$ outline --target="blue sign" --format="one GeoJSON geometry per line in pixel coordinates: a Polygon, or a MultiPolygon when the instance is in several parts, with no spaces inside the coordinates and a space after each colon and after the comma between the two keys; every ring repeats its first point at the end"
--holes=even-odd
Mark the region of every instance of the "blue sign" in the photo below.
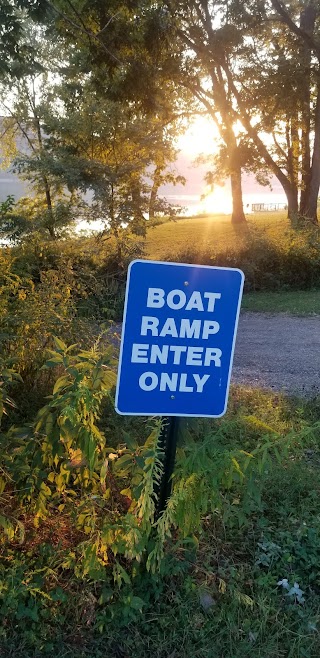
{"type": "Polygon", "coordinates": [[[209,417],[221,417],[226,410],[235,342],[244,278],[243,272],[238,269],[136,260],[129,265],[124,313],[115,409],[119,414],[132,415],[145,415],[209,417]]]}

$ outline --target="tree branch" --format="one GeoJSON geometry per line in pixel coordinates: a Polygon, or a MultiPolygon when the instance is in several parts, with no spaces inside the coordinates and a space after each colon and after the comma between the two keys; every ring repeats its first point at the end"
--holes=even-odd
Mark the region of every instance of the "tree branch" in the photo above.
{"type": "Polygon", "coordinates": [[[285,160],[287,159],[287,155],[283,148],[281,146],[277,139],[275,132],[273,130],[272,135],[272,137],[275,145],[281,155],[282,155],[285,160]]]}
{"type": "Polygon", "coordinates": [[[36,150],[27,132],[23,127],[23,126],[17,117],[7,105],[2,101],[1,102],[3,106],[9,113],[11,118],[14,120],[20,131],[25,138],[30,148],[37,157],[38,157],[36,150]]]}
{"type": "Polygon", "coordinates": [[[309,34],[304,30],[299,27],[292,19],[283,3],[279,0],[271,0],[272,5],[275,10],[279,15],[290,30],[292,32],[301,39],[308,45],[310,49],[316,53],[318,58],[320,59],[320,44],[309,34]]]}
{"type": "Polygon", "coordinates": [[[279,165],[275,161],[270,154],[267,148],[257,132],[256,128],[252,125],[251,120],[244,102],[234,82],[229,68],[225,61],[223,68],[227,77],[230,88],[237,102],[239,119],[243,125],[248,135],[252,140],[261,156],[282,185],[285,191],[290,191],[291,185],[290,181],[279,165]]]}
{"type": "MultiPolygon", "coordinates": [[[[108,49],[102,41],[100,40],[99,35],[103,30],[97,34],[87,29],[85,26],[83,27],[76,23],[70,18],[65,14],[55,7],[55,6],[50,0],[46,0],[47,5],[58,15],[62,18],[68,23],[74,27],[79,31],[84,34],[89,38],[89,42],[91,39],[95,39],[110,57],[114,59],[117,63],[122,64],[121,60],[115,55],[110,51],[108,49]]],[[[82,26],[84,24],[81,19],[82,26]]]]}

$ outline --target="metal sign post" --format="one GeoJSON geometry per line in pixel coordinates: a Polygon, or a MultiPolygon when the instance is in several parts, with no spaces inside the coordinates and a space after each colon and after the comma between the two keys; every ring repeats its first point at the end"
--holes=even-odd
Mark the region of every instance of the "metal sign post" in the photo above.
{"type": "Polygon", "coordinates": [[[165,445],[164,481],[159,492],[159,507],[164,506],[170,491],[169,483],[173,469],[177,431],[177,418],[182,417],[221,417],[226,410],[237,327],[244,280],[244,274],[239,269],[137,260],[129,264],[116,395],[116,412],[126,415],[161,416],[173,418],[168,423],[164,441],[165,445]]]}
{"type": "Polygon", "coordinates": [[[162,480],[156,492],[157,496],[156,516],[159,517],[162,511],[165,509],[167,501],[171,493],[171,479],[173,474],[178,438],[179,432],[180,418],[173,416],[162,419],[163,421],[160,437],[160,446],[164,453],[163,470],[163,475],[162,480]]]}

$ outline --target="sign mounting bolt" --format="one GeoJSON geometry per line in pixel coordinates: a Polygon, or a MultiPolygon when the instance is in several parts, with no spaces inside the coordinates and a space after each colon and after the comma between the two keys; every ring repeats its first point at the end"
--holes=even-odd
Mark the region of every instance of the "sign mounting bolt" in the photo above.
{"type": "Polygon", "coordinates": [[[184,283],[184,287],[185,285],[187,287],[189,284],[188,280],[187,282],[186,280],[184,283]]]}
{"type": "Polygon", "coordinates": [[[171,398],[172,400],[176,398],[175,397],[174,395],[171,395],[171,398]]]}

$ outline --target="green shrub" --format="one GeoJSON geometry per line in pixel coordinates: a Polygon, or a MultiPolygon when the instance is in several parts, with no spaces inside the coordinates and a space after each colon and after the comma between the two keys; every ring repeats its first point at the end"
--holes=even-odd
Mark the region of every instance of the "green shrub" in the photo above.
{"type": "Polygon", "coordinates": [[[239,245],[223,249],[223,251],[215,251],[203,248],[199,250],[193,246],[177,253],[173,252],[166,256],[164,260],[239,268],[245,272],[245,290],[250,291],[292,289],[307,289],[320,287],[320,234],[318,230],[297,232],[287,231],[283,234],[282,239],[278,241],[255,228],[251,228],[245,236],[239,241],[239,245]]]}
{"type": "Polygon", "coordinates": [[[76,238],[67,241],[45,242],[36,239],[9,250],[13,266],[13,273],[19,277],[28,277],[32,284],[37,288],[48,274],[56,272],[59,279],[68,278],[70,301],[79,317],[90,319],[95,321],[120,320],[122,315],[127,269],[131,260],[142,256],[144,244],[131,236],[124,235],[121,244],[121,260],[119,261],[117,247],[113,240],[105,242],[102,238],[92,238],[88,239],[76,238]]]}
{"type": "Polygon", "coordinates": [[[2,513],[0,520],[3,541],[0,559],[0,646],[18,656],[58,655],[99,656],[114,652],[114,642],[123,643],[139,657],[146,658],[151,647],[160,646],[170,617],[169,651],[178,650],[178,656],[189,655],[201,629],[201,655],[205,656],[215,639],[218,658],[223,649],[226,658],[254,656],[267,641],[266,652],[278,638],[287,653],[292,644],[292,631],[306,649],[313,640],[303,630],[306,624],[316,624],[319,545],[318,423],[314,424],[311,410],[279,396],[234,389],[226,418],[217,420],[188,420],[182,427],[171,496],[164,514],[156,519],[154,490],[162,471],[158,421],[150,420],[141,427],[134,417],[122,425],[112,410],[111,386],[114,380],[112,354],[95,351],[81,352],[56,340],[46,365],[56,376],[54,391],[33,422],[22,429],[6,431],[1,435],[2,513]],[[287,579],[291,589],[282,591],[276,582],[287,579]],[[148,637],[150,615],[153,621],[153,638],[148,637]],[[247,635],[250,631],[253,638],[249,655],[247,635]],[[187,629],[188,639],[180,634],[181,624],[187,629]],[[306,603],[297,601],[301,587],[306,603]],[[288,596],[296,581],[296,594],[288,596]],[[69,639],[77,635],[75,647],[69,639]],[[177,649],[184,642],[182,653],[177,649]]]}

